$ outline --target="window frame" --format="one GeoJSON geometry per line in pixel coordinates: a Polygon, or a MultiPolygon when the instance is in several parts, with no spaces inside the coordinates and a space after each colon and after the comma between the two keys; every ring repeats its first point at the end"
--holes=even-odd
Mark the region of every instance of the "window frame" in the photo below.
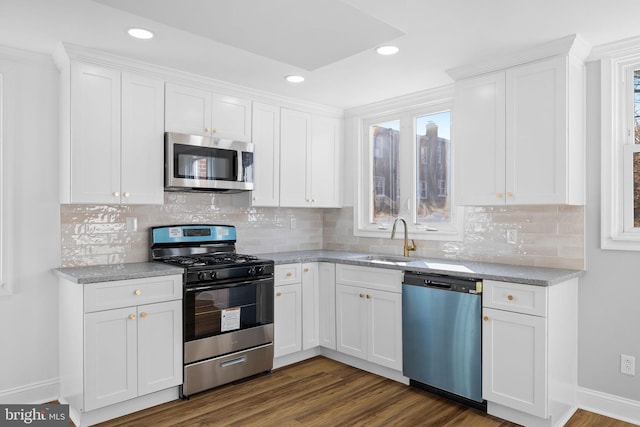
{"type": "Polygon", "coordinates": [[[372,169],[373,149],[370,145],[369,126],[400,119],[400,142],[412,139],[411,158],[407,157],[408,147],[400,151],[400,162],[410,162],[411,168],[400,166],[401,198],[399,215],[407,220],[410,238],[416,240],[463,241],[464,208],[457,206],[455,196],[455,153],[454,128],[455,116],[452,93],[444,91],[428,94],[420,99],[408,99],[406,103],[397,103],[391,108],[387,105],[381,106],[379,112],[371,112],[355,117],[357,153],[356,192],[354,199],[354,235],[360,237],[389,238],[391,231],[391,224],[381,227],[375,224],[369,223],[370,212],[369,199],[373,183],[368,179],[372,169]],[[415,210],[417,190],[417,163],[419,156],[416,150],[417,142],[416,118],[449,110],[451,117],[450,158],[450,197],[452,221],[446,228],[437,223],[415,224],[415,210]],[[402,195],[410,189],[409,197],[402,195]],[[402,136],[409,132],[408,138],[402,136]],[[411,184],[401,184],[407,181],[411,184]]]}
{"type": "Polygon", "coordinates": [[[6,90],[4,86],[4,75],[0,71],[0,296],[9,295],[13,294],[13,290],[10,283],[7,280],[5,268],[6,264],[5,259],[7,252],[7,244],[8,237],[6,233],[5,221],[7,216],[5,212],[5,195],[6,191],[5,186],[6,181],[5,176],[7,169],[5,162],[5,152],[4,147],[6,130],[4,124],[5,109],[4,107],[7,100],[6,90]]]}
{"type": "Polygon", "coordinates": [[[628,227],[633,224],[633,178],[632,165],[633,153],[640,151],[640,144],[635,144],[634,121],[633,71],[640,68],[640,39],[634,39],[631,43],[613,51],[600,59],[601,83],[601,248],[611,250],[623,250],[640,251],[640,228],[628,227]]]}

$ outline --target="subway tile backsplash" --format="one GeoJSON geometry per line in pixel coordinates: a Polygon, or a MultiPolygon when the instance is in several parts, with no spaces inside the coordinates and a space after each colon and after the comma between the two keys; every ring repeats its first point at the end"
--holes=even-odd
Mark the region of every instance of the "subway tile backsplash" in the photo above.
{"type": "MultiPolygon", "coordinates": [[[[236,225],[238,234],[237,251],[243,253],[253,253],[321,249],[402,254],[402,239],[357,237],[353,235],[353,209],[268,208],[250,206],[250,193],[228,194],[166,192],[164,205],[61,205],[61,267],[148,261],[149,254],[149,228],[153,226],[198,223],[236,225]]],[[[580,269],[584,269],[584,209],[580,206],[531,206],[527,207],[465,207],[465,236],[462,242],[416,241],[417,251],[412,256],[495,262],[512,264],[580,269]],[[506,229],[517,229],[517,244],[506,244],[506,229]]]]}

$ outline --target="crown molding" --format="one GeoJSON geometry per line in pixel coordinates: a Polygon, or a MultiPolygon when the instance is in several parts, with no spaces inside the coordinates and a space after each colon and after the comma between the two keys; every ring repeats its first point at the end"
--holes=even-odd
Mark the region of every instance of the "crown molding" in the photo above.
{"type": "Polygon", "coordinates": [[[578,34],[573,34],[531,48],[513,53],[509,55],[493,58],[477,63],[465,65],[447,70],[447,73],[456,81],[500,70],[527,63],[560,55],[567,55],[584,62],[591,50],[591,46],[578,34]]]}
{"type": "Polygon", "coordinates": [[[620,58],[631,55],[636,55],[640,53],[640,36],[637,36],[629,38],[605,44],[594,47],[586,60],[589,61],[595,61],[607,57],[618,57],[620,58]]]}
{"type": "Polygon", "coordinates": [[[67,70],[71,61],[79,61],[126,72],[143,73],[169,82],[191,86],[213,91],[232,96],[249,97],[256,101],[268,103],[276,103],[280,106],[328,115],[341,118],[344,113],[344,109],[299,99],[284,96],[223,81],[185,71],[162,66],[85,47],[65,42],[58,44],[53,53],[54,62],[61,71],[67,70]]]}

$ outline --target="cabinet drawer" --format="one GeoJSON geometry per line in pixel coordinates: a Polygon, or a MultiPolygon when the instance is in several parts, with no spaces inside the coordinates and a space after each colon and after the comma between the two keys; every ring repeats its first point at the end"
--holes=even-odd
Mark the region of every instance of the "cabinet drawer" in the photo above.
{"type": "Polygon", "coordinates": [[[171,275],[158,277],[94,283],[85,285],[84,290],[84,302],[85,312],[90,312],[137,305],[180,299],[182,298],[182,292],[183,288],[181,275],[171,275]]]}
{"type": "Polygon", "coordinates": [[[336,267],[336,283],[340,283],[352,286],[359,286],[368,288],[400,293],[402,289],[402,272],[398,270],[394,270],[381,268],[356,266],[343,264],[338,264],[336,267]]]}
{"type": "Polygon", "coordinates": [[[276,265],[274,271],[274,281],[275,286],[297,283],[301,282],[301,263],[296,263],[294,264],[276,265]]]}
{"type": "Polygon", "coordinates": [[[489,280],[484,280],[483,291],[483,306],[503,310],[546,317],[547,315],[547,299],[548,287],[536,286],[514,283],[489,280]]]}

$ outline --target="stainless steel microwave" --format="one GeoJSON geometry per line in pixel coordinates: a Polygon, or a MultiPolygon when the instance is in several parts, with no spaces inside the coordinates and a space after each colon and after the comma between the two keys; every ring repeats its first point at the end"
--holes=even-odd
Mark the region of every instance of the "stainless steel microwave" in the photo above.
{"type": "Polygon", "coordinates": [[[167,132],[165,136],[165,190],[176,191],[210,191],[230,193],[253,190],[253,143],[201,136],[167,132]]]}

